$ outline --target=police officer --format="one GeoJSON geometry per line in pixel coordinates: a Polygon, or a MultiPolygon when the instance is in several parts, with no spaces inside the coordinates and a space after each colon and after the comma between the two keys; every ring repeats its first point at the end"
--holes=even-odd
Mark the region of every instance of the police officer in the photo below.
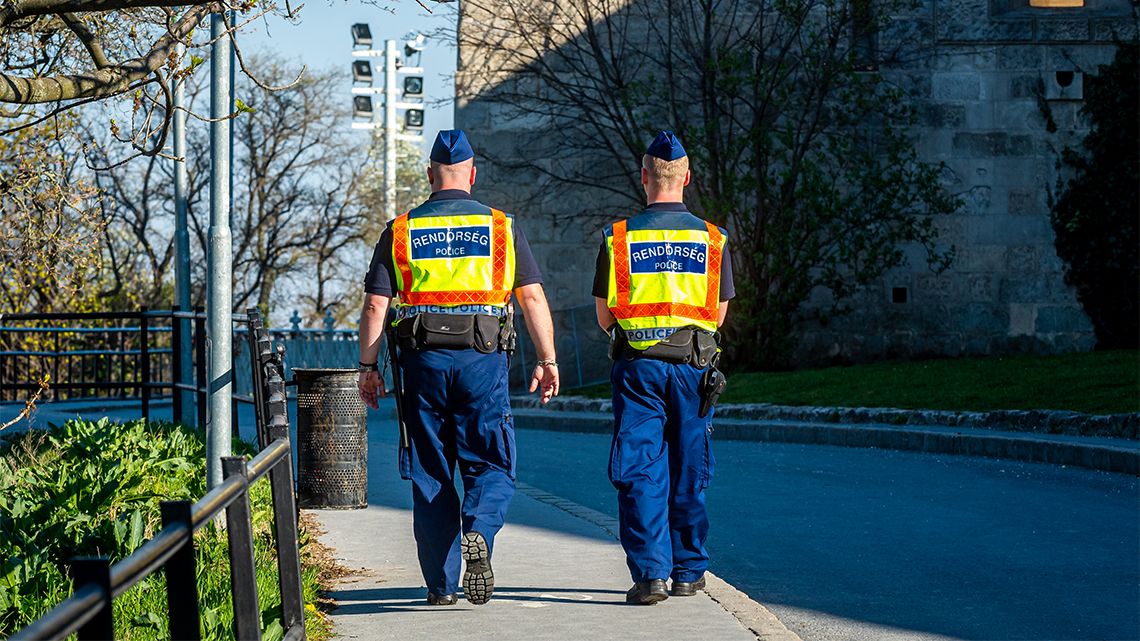
{"type": "Polygon", "coordinates": [[[712,472],[711,413],[700,417],[700,388],[719,356],[716,340],[734,290],[725,231],[689,213],[682,200],[690,178],[688,158],[679,140],[669,131],[661,131],[651,143],[642,159],[641,178],[648,205],[643,212],[605,228],[593,287],[599,324],[614,339],[612,376],[615,427],[609,467],[610,480],[618,492],[620,536],[634,584],[625,597],[629,603],[650,605],[672,596],[690,596],[704,587],[709,559],[705,545],[709,524],[705,506],[705,490],[712,472]],[[665,581],[672,578],[671,592],[665,581]]]}
{"type": "Polygon", "coordinates": [[[377,408],[377,395],[383,392],[376,362],[389,303],[395,298],[393,330],[399,338],[399,362],[404,384],[403,411],[410,447],[400,447],[400,476],[412,480],[414,532],[429,605],[456,604],[461,557],[467,563],[463,576],[464,596],[473,604],[484,604],[492,595],[494,579],[490,561],[496,532],[502,527],[515,487],[515,439],[508,393],[505,321],[512,291],[523,313],[538,355],[530,383],[531,392],[538,389],[544,403],[558,393],[559,378],[555,357],[552,325],[540,274],[525,237],[513,217],[474,200],[469,193],[476,177],[472,148],[462,130],[440,131],[432,148],[427,174],[432,193],[426,202],[393,220],[380,236],[365,281],[366,295],[360,323],[360,395],[371,408],[377,408]],[[461,504],[452,481],[457,464],[465,492],[461,504]]]}

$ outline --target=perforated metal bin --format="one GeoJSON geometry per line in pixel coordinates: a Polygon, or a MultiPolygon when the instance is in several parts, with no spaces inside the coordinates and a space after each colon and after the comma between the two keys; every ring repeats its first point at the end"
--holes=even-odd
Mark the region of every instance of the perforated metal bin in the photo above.
{"type": "Polygon", "coordinates": [[[363,508],[367,506],[367,449],[366,408],[357,391],[357,369],[301,369],[293,368],[297,390],[298,499],[300,507],[342,509],[363,508]]]}

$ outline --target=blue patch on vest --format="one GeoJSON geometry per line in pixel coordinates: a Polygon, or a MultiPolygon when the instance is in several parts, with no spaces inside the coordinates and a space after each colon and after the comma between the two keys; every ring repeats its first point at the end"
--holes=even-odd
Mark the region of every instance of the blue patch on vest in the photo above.
{"type": "Polygon", "coordinates": [[[491,231],[489,226],[469,226],[465,227],[410,229],[411,259],[452,258],[478,256],[490,257],[491,251],[491,231]]]}
{"type": "Polygon", "coordinates": [[[668,272],[706,274],[707,244],[698,242],[677,242],[653,241],[651,242],[630,242],[631,273],[659,273],[668,272]]]}

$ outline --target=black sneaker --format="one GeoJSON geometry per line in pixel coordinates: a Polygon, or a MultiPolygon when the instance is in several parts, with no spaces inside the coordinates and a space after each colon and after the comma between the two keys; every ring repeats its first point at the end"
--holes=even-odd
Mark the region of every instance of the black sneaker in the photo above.
{"type": "Polygon", "coordinates": [[[489,549],[483,535],[477,532],[468,532],[463,535],[462,546],[462,557],[467,562],[463,578],[463,586],[466,599],[473,604],[480,605],[487,603],[490,599],[494,589],[494,578],[491,566],[489,549]]]}
{"type": "Polygon", "coordinates": [[[447,606],[457,604],[457,595],[454,593],[443,595],[439,595],[429,592],[427,598],[428,604],[434,606],[447,606]]]}
{"type": "Polygon", "coordinates": [[[665,579],[654,579],[644,582],[638,582],[627,592],[626,599],[627,604],[652,605],[660,601],[667,599],[669,595],[666,584],[665,579]]]}
{"type": "Polygon", "coordinates": [[[671,595],[681,597],[692,596],[706,587],[706,581],[703,574],[699,579],[693,582],[682,582],[674,580],[672,584],[671,595]]]}

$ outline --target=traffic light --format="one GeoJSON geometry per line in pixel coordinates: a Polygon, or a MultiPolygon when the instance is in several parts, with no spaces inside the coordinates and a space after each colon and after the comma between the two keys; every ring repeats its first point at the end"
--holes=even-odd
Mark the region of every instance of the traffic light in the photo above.
{"type": "Polygon", "coordinates": [[[404,79],[404,96],[422,96],[424,92],[423,76],[406,76],[404,79]]]}
{"type": "Polygon", "coordinates": [[[407,109],[405,112],[405,124],[408,129],[422,129],[424,125],[424,109],[407,109]]]}

